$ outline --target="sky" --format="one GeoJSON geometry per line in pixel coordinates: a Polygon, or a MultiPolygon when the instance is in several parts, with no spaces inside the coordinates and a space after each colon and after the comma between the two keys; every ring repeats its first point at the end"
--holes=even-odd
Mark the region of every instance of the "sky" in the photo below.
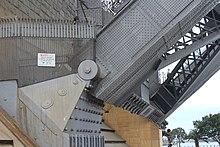
{"type": "Polygon", "coordinates": [[[214,75],[196,92],[186,101],[175,111],[167,118],[168,124],[167,128],[174,129],[178,127],[182,127],[188,134],[191,129],[193,129],[193,121],[197,120],[201,120],[202,117],[209,114],[213,114],[220,113],[220,71],[219,71],[214,75]]]}

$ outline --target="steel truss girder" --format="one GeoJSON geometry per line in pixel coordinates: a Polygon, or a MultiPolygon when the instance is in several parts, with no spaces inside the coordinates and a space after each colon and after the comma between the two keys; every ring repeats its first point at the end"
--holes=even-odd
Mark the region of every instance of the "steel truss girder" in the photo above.
{"type": "MultiPolygon", "coordinates": [[[[182,11],[178,13],[175,12],[166,23],[152,16],[153,15],[160,17],[166,14],[162,13],[165,9],[159,9],[160,13],[149,6],[158,6],[156,1],[147,2],[143,0],[136,1],[129,7],[125,9],[97,35],[96,46],[96,60],[101,70],[102,78],[93,92],[95,96],[107,102],[118,106],[124,103],[132,93],[135,88],[143,82],[157,70],[157,66],[153,66],[158,63],[163,53],[167,51],[166,43],[172,44],[176,42],[179,38],[178,28],[176,27],[181,21],[184,35],[195,24],[211,10],[217,5],[218,1],[203,1],[205,0],[197,1],[181,1],[181,7],[182,11]],[[149,10],[152,10],[152,13],[145,13],[149,10]],[[135,19],[137,14],[140,19],[135,19]],[[152,24],[153,20],[158,23],[152,24]],[[190,22],[188,18],[192,19],[190,22]],[[134,20],[132,23],[131,19],[134,20]]],[[[163,5],[167,7],[167,5],[163,5]]]]}
{"type": "Polygon", "coordinates": [[[195,81],[200,74],[202,73],[212,60],[219,52],[220,51],[219,40],[216,41],[201,48],[193,52],[186,57],[180,60],[179,62],[174,69],[168,76],[167,80],[163,83],[156,94],[152,97],[151,102],[157,106],[164,114],[166,114],[177,104],[184,99],[182,96],[195,81]]]}
{"type": "MultiPolygon", "coordinates": [[[[214,41],[220,38],[219,30],[220,28],[220,15],[213,9],[212,11],[208,13],[205,17],[201,19],[201,21],[196,24],[189,32],[183,35],[182,36],[180,40],[170,47],[168,51],[164,54],[163,55],[162,61],[160,65],[159,69],[161,69],[166,66],[178,60],[179,59],[183,58],[196,50],[208,44],[209,43],[214,41]]],[[[181,34],[183,34],[182,31],[181,34]]]]}

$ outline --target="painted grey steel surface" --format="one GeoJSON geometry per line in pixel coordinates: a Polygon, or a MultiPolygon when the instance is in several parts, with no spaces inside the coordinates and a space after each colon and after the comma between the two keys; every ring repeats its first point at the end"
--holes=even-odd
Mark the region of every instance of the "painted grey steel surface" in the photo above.
{"type": "Polygon", "coordinates": [[[126,97],[128,98],[134,88],[142,82],[153,73],[155,72],[154,66],[163,54],[171,46],[179,39],[181,38],[180,29],[185,33],[189,30],[204,16],[218,4],[219,0],[194,0],[180,1],[172,0],[168,2],[162,1],[152,1],[138,0],[126,9],[118,16],[97,35],[96,49],[97,57],[97,61],[101,61],[106,67],[109,71],[107,75],[99,84],[94,93],[99,98],[107,102],[117,105],[118,100],[122,98],[126,101],[126,97]]]}
{"type": "MultiPolygon", "coordinates": [[[[36,112],[34,111],[33,113],[33,108],[31,109],[29,108],[30,106],[25,105],[22,101],[18,100],[18,123],[21,127],[31,138],[35,140],[38,145],[42,147],[66,147],[70,146],[69,135],[59,130],[57,126],[52,123],[50,123],[50,128],[48,128],[46,124],[41,121],[41,119],[45,119],[44,115],[40,116],[43,118],[39,118],[37,115],[33,114],[36,112]],[[52,127],[53,127],[53,129],[49,129],[52,127]]],[[[31,105],[34,107],[36,106],[31,105]]]]}
{"type": "MultiPolygon", "coordinates": [[[[216,66],[216,61],[218,64],[219,60],[216,60],[216,58],[219,54],[220,49],[219,44],[219,40],[209,44],[204,47],[197,50],[197,51],[193,52],[185,58],[181,59],[174,69],[168,76],[168,78],[162,85],[159,89],[157,93],[152,97],[151,102],[154,104],[167,116],[170,114],[187,99],[186,94],[187,91],[192,91],[188,88],[196,88],[192,90],[197,90],[202,84],[205,80],[209,80],[206,78],[204,78],[199,85],[195,85],[195,82],[200,75],[201,74],[208,73],[212,73],[211,75],[207,76],[210,78],[212,74],[216,72],[217,70],[214,68],[210,68],[211,67],[216,66]],[[209,66],[210,71],[206,70],[209,66]],[[215,60],[215,62],[211,62],[214,60],[215,60]]],[[[162,123],[163,119],[159,121],[162,123]]],[[[219,69],[219,65],[218,68],[216,69],[219,69]]]]}
{"type": "Polygon", "coordinates": [[[8,113],[10,117],[14,119],[16,122],[17,120],[17,82],[14,80],[10,81],[0,81],[0,106],[8,113]]]}
{"type": "Polygon", "coordinates": [[[74,73],[77,73],[78,67],[81,61],[88,59],[93,60],[95,55],[94,48],[94,39],[82,39],[60,38],[44,38],[22,37],[14,37],[10,38],[0,38],[0,62],[5,64],[0,64],[0,80],[17,79],[18,81],[18,85],[23,86],[28,85],[47,80],[66,75],[74,73]],[[48,67],[37,67],[37,53],[55,53],[56,57],[56,65],[54,68],[48,67]]]}
{"type": "Polygon", "coordinates": [[[74,135],[70,136],[70,147],[104,147],[104,137],[102,136],[97,136],[81,135],[74,135]]]}
{"type": "Polygon", "coordinates": [[[86,81],[89,81],[95,78],[96,77],[98,77],[98,71],[99,73],[98,65],[92,60],[85,60],[81,62],[78,68],[78,73],[81,78],[86,81]]]}
{"type": "Polygon", "coordinates": [[[103,114],[102,110],[103,106],[103,101],[100,100],[91,96],[91,95],[85,92],[84,92],[80,98],[72,114],[71,118],[70,118],[64,131],[65,132],[69,134],[76,135],[100,135],[101,131],[102,118],[103,114]]]}
{"type": "Polygon", "coordinates": [[[137,114],[141,115],[139,114],[146,109],[149,105],[149,103],[148,103],[140,97],[138,95],[134,94],[132,96],[128,98],[128,100],[123,103],[120,107],[122,107],[124,109],[136,114],[137,114]]]}
{"type": "Polygon", "coordinates": [[[102,8],[101,5],[101,1],[97,0],[83,0],[83,2],[81,1],[78,2],[78,10],[75,12],[77,12],[77,16],[78,16],[80,20],[84,20],[84,21],[92,19],[94,20],[94,24],[98,26],[102,26],[104,25],[103,22],[103,13],[105,13],[102,8]]]}
{"type": "Polygon", "coordinates": [[[92,20],[88,20],[86,23],[85,21],[63,20],[39,19],[35,19],[27,18],[29,19],[19,18],[15,17],[15,18],[0,19],[0,38],[9,37],[52,37],[73,38],[94,38],[95,34],[93,22],[92,20]]]}
{"type": "Polygon", "coordinates": [[[197,50],[191,53],[187,56],[180,60],[172,72],[167,76],[168,78],[162,85],[158,90],[158,91],[151,99],[165,114],[165,116],[161,118],[160,123],[174,111],[186,100],[207,81],[211,76],[219,70],[219,62],[218,58],[219,54],[219,39],[215,39],[218,37],[218,33],[220,21],[220,15],[216,12],[216,7],[211,11],[194,26],[188,33],[184,34],[182,38],[176,43],[172,46],[168,52],[163,55],[163,59],[171,58],[173,54],[177,54],[180,52],[185,53],[192,51],[188,48],[197,48],[197,50]],[[175,52],[171,51],[175,50],[175,52]]]}
{"type": "MultiPolygon", "coordinates": [[[[220,56],[219,45],[217,48],[217,45],[215,50],[218,50],[218,52],[215,52],[215,56],[212,50],[211,53],[212,51],[212,55],[210,56],[214,57],[210,60],[212,61],[208,61],[210,63],[206,64],[205,63],[206,61],[203,61],[204,66],[202,68],[204,68],[203,71],[198,74],[196,79],[194,79],[193,83],[190,85],[189,86],[180,98],[178,102],[173,106],[172,110],[165,115],[163,119],[164,119],[170,115],[173,112],[183,103],[193,94],[200,88],[218,71],[219,71],[220,67],[220,56]]],[[[200,70],[201,68],[201,65],[198,69],[200,70]]],[[[207,58],[204,60],[208,60],[207,58]]]]}
{"type": "Polygon", "coordinates": [[[76,15],[75,10],[76,12],[77,7],[76,2],[75,0],[43,0],[45,1],[37,0],[11,0],[1,0],[0,9],[1,9],[3,13],[0,14],[1,17],[16,16],[26,18],[35,18],[54,19],[58,19],[62,18],[69,19],[73,19],[76,15]]]}
{"type": "Polygon", "coordinates": [[[219,31],[220,16],[216,10],[218,7],[219,9],[220,4],[219,4],[211,11],[198,22],[194,26],[190,31],[185,34],[183,34],[180,29],[181,38],[177,42],[172,45],[166,53],[164,53],[161,59],[162,61],[159,67],[159,69],[160,69],[170,64],[179,59],[183,58],[193,52],[199,48],[200,48],[211,42],[213,42],[220,38],[219,31]]]}

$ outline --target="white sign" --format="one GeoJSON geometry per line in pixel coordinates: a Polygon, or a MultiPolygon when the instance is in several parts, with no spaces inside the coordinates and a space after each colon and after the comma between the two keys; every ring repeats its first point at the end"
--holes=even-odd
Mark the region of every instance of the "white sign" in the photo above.
{"type": "Polygon", "coordinates": [[[42,53],[38,53],[38,66],[44,66],[51,67],[55,67],[55,54],[42,53]]]}

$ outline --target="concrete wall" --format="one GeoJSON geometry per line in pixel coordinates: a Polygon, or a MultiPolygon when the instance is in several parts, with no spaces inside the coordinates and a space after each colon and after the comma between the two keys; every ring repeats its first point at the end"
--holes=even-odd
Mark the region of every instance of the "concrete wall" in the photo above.
{"type": "Polygon", "coordinates": [[[132,147],[160,147],[161,145],[161,132],[158,127],[154,125],[151,121],[139,116],[138,116],[120,108],[115,107],[111,105],[107,105],[106,107],[105,105],[105,110],[107,110],[110,112],[104,114],[104,122],[114,129],[115,129],[116,133],[126,140],[126,143],[130,145],[132,147]]]}

